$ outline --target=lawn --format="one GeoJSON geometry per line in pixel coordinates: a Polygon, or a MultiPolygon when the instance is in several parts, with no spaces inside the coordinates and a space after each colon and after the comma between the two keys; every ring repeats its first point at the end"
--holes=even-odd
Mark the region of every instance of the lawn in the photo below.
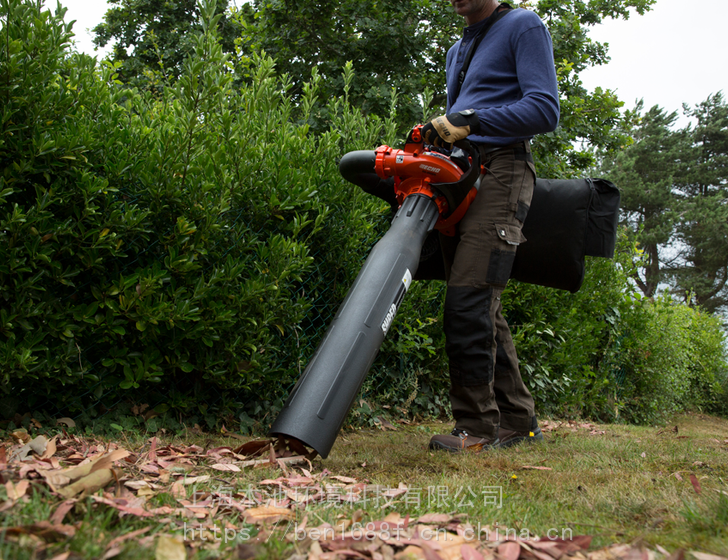
{"type": "Polygon", "coordinates": [[[381,423],[379,429],[343,431],[327,459],[305,457],[302,449],[275,449],[267,442],[230,434],[210,435],[191,430],[176,435],[130,433],[114,439],[90,437],[73,428],[34,426],[9,434],[0,446],[1,559],[40,558],[67,560],[78,558],[253,558],[328,560],[359,558],[375,560],[551,560],[573,558],[600,560],[623,558],[712,560],[728,554],[728,420],[690,413],[656,428],[551,420],[542,421],[546,442],[511,449],[455,455],[426,449],[430,435],[450,430],[447,424],[381,423]]]}

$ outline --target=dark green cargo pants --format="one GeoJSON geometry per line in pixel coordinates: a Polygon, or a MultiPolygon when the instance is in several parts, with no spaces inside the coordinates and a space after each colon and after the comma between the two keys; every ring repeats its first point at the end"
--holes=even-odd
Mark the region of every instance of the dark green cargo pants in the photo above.
{"type": "Polygon", "coordinates": [[[534,400],[522,380],[516,352],[508,325],[502,314],[501,294],[509,278],[518,244],[525,241],[521,229],[531,201],[535,179],[535,171],[529,145],[491,151],[481,146],[481,159],[487,170],[483,176],[478,194],[458,227],[458,234],[453,237],[440,235],[447,280],[444,326],[451,381],[450,395],[455,427],[481,437],[495,437],[500,424],[504,429],[528,432],[534,412],[534,400]]]}

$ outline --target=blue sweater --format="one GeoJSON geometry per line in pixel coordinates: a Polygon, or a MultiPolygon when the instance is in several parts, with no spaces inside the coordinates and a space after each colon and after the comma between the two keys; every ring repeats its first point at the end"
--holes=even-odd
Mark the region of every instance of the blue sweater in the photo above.
{"type": "Polygon", "coordinates": [[[475,52],[456,101],[451,98],[457,87],[458,75],[472,41],[487,19],[465,29],[463,37],[448,51],[446,67],[448,98],[448,113],[474,108],[481,124],[480,135],[469,135],[470,141],[495,145],[505,145],[532,138],[536,134],[554,131],[559,121],[559,98],[551,38],[541,19],[533,12],[523,9],[514,9],[493,25],[475,52]]]}

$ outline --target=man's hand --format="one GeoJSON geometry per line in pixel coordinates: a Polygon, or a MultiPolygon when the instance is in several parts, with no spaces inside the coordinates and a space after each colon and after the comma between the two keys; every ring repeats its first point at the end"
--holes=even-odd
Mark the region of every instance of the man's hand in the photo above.
{"type": "Polygon", "coordinates": [[[422,127],[422,134],[424,142],[433,146],[451,149],[453,143],[466,138],[468,135],[479,132],[480,128],[479,120],[474,110],[470,109],[455,113],[451,113],[434,119],[422,127]]]}

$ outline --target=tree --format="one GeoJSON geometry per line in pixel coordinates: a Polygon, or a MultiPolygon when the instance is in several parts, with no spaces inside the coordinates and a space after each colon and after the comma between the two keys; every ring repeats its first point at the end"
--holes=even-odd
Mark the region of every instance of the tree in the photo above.
{"type": "Polygon", "coordinates": [[[435,93],[434,107],[443,108],[445,101],[445,56],[457,30],[455,14],[431,0],[361,0],[340,2],[331,0],[253,0],[253,11],[238,16],[243,30],[244,51],[264,51],[276,59],[278,71],[291,77],[293,96],[300,95],[302,86],[309,79],[314,66],[323,79],[323,99],[343,95],[342,66],[353,60],[357,76],[349,92],[350,100],[365,112],[383,116],[388,115],[392,89],[399,94],[398,119],[406,128],[423,119],[420,95],[428,88],[435,93]]]}
{"type": "Polygon", "coordinates": [[[631,240],[636,241],[644,252],[641,271],[636,269],[633,278],[643,293],[649,297],[654,296],[659,285],[665,283],[670,261],[674,260],[674,250],[670,251],[671,242],[674,238],[680,211],[680,201],[674,189],[674,179],[680,170],[680,161],[690,147],[687,135],[673,130],[678,112],[668,113],[656,105],[641,116],[642,102],[635,107],[634,116],[637,121],[631,132],[633,143],[628,147],[603,161],[601,173],[607,176],[621,188],[622,223],[626,226],[631,240]]]}
{"type": "MultiPolygon", "coordinates": [[[[103,22],[93,29],[95,36],[93,41],[96,46],[103,47],[113,42],[112,60],[120,64],[118,71],[120,81],[131,85],[146,88],[157,89],[161,81],[168,79],[176,80],[180,75],[184,59],[190,55],[194,48],[194,35],[203,30],[199,18],[200,14],[197,0],[108,0],[114,6],[107,11],[103,22]]],[[[237,34],[236,26],[227,15],[229,0],[217,0],[216,14],[222,14],[218,30],[224,50],[230,52],[234,47],[234,39],[237,34]]]]}
{"type": "Polygon", "coordinates": [[[716,93],[692,108],[685,107],[685,114],[697,120],[695,127],[689,126],[685,131],[693,143],[683,159],[684,170],[676,186],[684,205],[683,213],[678,227],[677,238],[684,248],[681,252],[682,263],[675,269],[674,274],[677,287],[683,293],[687,292],[692,294],[696,303],[708,310],[713,311],[728,304],[728,104],[721,93],[716,93]]]}
{"type": "MultiPolygon", "coordinates": [[[[242,19],[244,43],[255,49],[263,49],[277,59],[279,69],[291,76],[294,89],[308,78],[311,67],[316,66],[325,81],[326,93],[330,96],[342,95],[340,68],[346,60],[353,60],[358,73],[351,99],[366,112],[384,115],[388,111],[389,91],[394,87],[399,93],[398,119],[405,129],[421,120],[420,96],[427,87],[435,93],[428,108],[431,115],[445,110],[445,59],[448,49],[461,36],[462,20],[436,0],[374,0],[342,2],[307,0],[253,0],[253,13],[242,19]]],[[[586,67],[607,63],[607,47],[588,38],[588,28],[607,18],[629,17],[632,8],[642,15],[656,0],[628,0],[588,2],[581,0],[520,0],[512,5],[535,11],[544,20],[552,35],[562,103],[561,125],[555,132],[538,137],[535,143],[540,174],[551,177],[563,177],[588,168],[594,162],[590,151],[573,149],[579,140],[614,151],[628,139],[621,128],[620,102],[610,90],[586,91],[578,76],[586,67]]]]}
{"type": "Polygon", "coordinates": [[[629,133],[633,142],[618,153],[604,156],[601,162],[601,172],[619,185],[622,191],[622,221],[628,228],[631,237],[644,251],[641,272],[633,277],[645,296],[654,296],[659,286],[669,286],[675,293],[712,312],[728,305],[728,106],[721,93],[710,96],[693,108],[684,107],[684,114],[697,122],[679,130],[673,129],[678,113],[669,113],[656,105],[641,116],[641,103],[636,108],[633,115],[637,122],[629,133]]]}
{"type": "MultiPolygon", "coordinates": [[[[441,0],[252,0],[222,22],[236,21],[240,34],[237,48],[223,30],[224,50],[235,55],[232,60],[243,67],[249,63],[251,53],[263,50],[276,59],[278,71],[289,76],[292,99],[299,99],[314,67],[321,78],[321,103],[311,123],[318,128],[326,127],[326,100],[345,95],[341,69],[347,61],[353,61],[357,73],[347,93],[351,102],[368,114],[388,116],[392,91],[397,93],[397,121],[402,132],[414,124],[445,110],[445,59],[448,48],[460,37],[463,21],[441,0]],[[422,101],[428,105],[423,116],[422,101]]],[[[573,147],[580,142],[614,151],[628,140],[620,112],[622,104],[611,90],[599,88],[589,93],[578,76],[586,67],[607,63],[607,46],[591,40],[587,30],[607,18],[628,18],[633,10],[642,15],[657,0],[516,0],[512,5],[536,11],[552,33],[562,106],[561,125],[555,132],[538,137],[534,144],[540,176],[564,177],[582,172],[594,162],[591,151],[573,147]]],[[[112,58],[123,63],[120,80],[132,83],[145,73],[154,78],[162,67],[175,69],[185,54],[183,33],[194,28],[195,9],[192,0],[181,0],[175,4],[158,0],[113,0],[122,6],[108,11],[105,23],[96,28],[98,45],[115,38],[118,42],[112,58]]]]}

